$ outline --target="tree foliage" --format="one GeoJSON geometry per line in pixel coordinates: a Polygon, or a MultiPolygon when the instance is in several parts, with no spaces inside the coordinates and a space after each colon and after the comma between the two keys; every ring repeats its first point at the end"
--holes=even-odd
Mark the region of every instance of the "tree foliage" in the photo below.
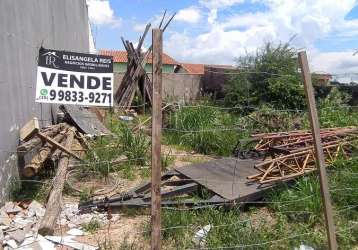
{"type": "Polygon", "coordinates": [[[268,104],[273,106],[273,108],[286,109],[302,109],[304,106],[304,95],[303,86],[300,80],[300,75],[298,72],[298,64],[296,54],[296,50],[292,48],[287,44],[274,45],[268,42],[264,48],[259,50],[253,55],[248,55],[238,58],[237,61],[240,74],[235,75],[226,83],[224,88],[225,94],[225,104],[228,106],[260,106],[263,104],[268,104]]]}

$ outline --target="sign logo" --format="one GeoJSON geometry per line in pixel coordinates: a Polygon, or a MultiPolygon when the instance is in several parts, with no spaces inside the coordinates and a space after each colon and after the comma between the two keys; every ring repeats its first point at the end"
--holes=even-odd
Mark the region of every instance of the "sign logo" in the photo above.
{"type": "Polygon", "coordinates": [[[48,51],[50,52],[47,52],[41,55],[46,57],[46,65],[51,65],[55,68],[59,68],[55,63],[57,58],[59,58],[59,56],[55,54],[57,53],[53,51],[48,51]]]}
{"type": "Polygon", "coordinates": [[[41,88],[40,93],[42,96],[47,96],[48,94],[48,90],[46,89],[42,89],[41,88]]]}

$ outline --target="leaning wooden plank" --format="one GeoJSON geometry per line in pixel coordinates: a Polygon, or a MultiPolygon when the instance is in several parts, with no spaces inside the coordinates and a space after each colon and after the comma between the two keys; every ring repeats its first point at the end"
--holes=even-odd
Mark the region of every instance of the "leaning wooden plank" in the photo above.
{"type": "Polygon", "coordinates": [[[38,119],[35,117],[28,122],[21,128],[19,132],[20,132],[20,139],[21,141],[25,141],[30,138],[36,133],[40,130],[38,119]]]}
{"type": "Polygon", "coordinates": [[[53,139],[39,132],[38,135],[40,137],[45,140],[50,144],[55,147],[56,147],[73,157],[81,161],[83,160],[66,147],[63,146],[59,143],[53,139]]]}
{"type": "MultiPolygon", "coordinates": [[[[40,224],[39,230],[38,232],[42,235],[53,235],[56,222],[61,210],[62,202],[62,193],[64,186],[67,173],[67,169],[69,164],[69,155],[62,153],[59,162],[55,178],[54,176],[52,187],[48,197],[45,214],[40,224]]],[[[65,147],[70,149],[74,138],[74,129],[70,127],[68,135],[66,139],[65,147]]]]}
{"type": "MultiPolygon", "coordinates": [[[[33,149],[39,145],[43,142],[42,139],[36,136],[35,137],[24,143],[18,146],[17,151],[19,154],[23,154],[33,149]]],[[[43,134],[49,137],[52,137],[59,133],[60,131],[64,129],[65,125],[65,123],[59,123],[61,124],[54,125],[52,126],[48,129],[43,134]]]]}
{"type": "MultiPolygon", "coordinates": [[[[30,162],[26,164],[23,170],[23,175],[26,177],[32,177],[37,174],[42,167],[44,162],[54,150],[54,149],[53,145],[48,142],[43,146],[43,147],[39,149],[38,153],[34,155],[30,162]]],[[[67,130],[62,131],[53,138],[56,142],[61,142],[65,136],[66,131],[67,130]]]]}

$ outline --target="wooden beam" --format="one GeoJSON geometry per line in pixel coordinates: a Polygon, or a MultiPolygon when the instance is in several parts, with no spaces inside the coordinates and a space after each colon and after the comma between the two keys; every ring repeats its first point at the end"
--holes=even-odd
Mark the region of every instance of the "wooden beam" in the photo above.
{"type": "Polygon", "coordinates": [[[63,146],[59,143],[53,139],[40,132],[39,131],[38,136],[46,141],[53,146],[58,148],[71,156],[81,161],[82,161],[82,159],[71,151],[71,150],[63,146]]]}
{"type": "MultiPolygon", "coordinates": [[[[22,144],[17,148],[18,153],[22,155],[33,149],[38,146],[43,142],[41,138],[36,136],[22,144]]],[[[59,123],[61,124],[54,125],[44,132],[42,133],[45,135],[49,137],[53,137],[66,127],[67,126],[63,123],[59,123]]]]}
{"type": "Polygon", "coordinates": [[[162,31],[159,29],[153,29],[152,34],[153,53],[152,60],[153,93],[152,116],[152,170],[151,177],[152,181],[151,190],[151,225],[152,229],[151,234],[151,250],[157,250],[161,249],[161,195],[160,191],[161,175],[161,140],[162,118],[162,113],[161,109],[162,101],[162,42],[163,44],[162,31]]]}
{"type": "Polygon", "coordinates": [[[313,136],[316,159],[316,163],[318,170],[319,174],[321,194],[323,203],[326,224],[328,243],[330,250],[337,250],[337,245],[333,215],[333,211],[328,185],[324,155],[321,139],[319,122],[316,107],[314,93],[311,76],[308,63],[306,52],[300,52],[298,56],[303,78],[304,86],[309,114],[311,130],[313,136]]]}
{"type": "MultiPolygon", "coordinates": [[[[53,235],[56,222],[61,211],[62,201],[62,193],[64,186],[66,178],[68,165],[69,165],[69,159],[70,157],[66,154],[62,153],[61,156],[56,173],[56,176],[54,177],[52,187],[48,197],[45,214],[41,221],[38,233],[39,232],[42,235],[53,235]]],[[[66,138],[65,147],[70,148],[74,139],[74,127],[69,129],[68,137],[66,138]]]]}
{"type": "MultiPolygon", "coordinates": [[[[47,141],[43,147],[39,149],[38,153],[34,155],[30,162],[26,164],[23,170],[23,175],[28,178],[33,176],[37,174],[44,165],[43,165],[45,161],[50,155],[54,151],[53,146],[49,143],[47,141]]],[[[56,141],[57,142],[61,142],[65,136],[67,130],[63,130],[52,139],[56,141]]]]}

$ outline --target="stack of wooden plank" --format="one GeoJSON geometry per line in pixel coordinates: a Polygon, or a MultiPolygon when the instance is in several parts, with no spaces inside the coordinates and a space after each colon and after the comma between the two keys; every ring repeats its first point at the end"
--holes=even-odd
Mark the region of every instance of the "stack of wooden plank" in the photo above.
{"type": "MultiPolygon", "coordinates": [[[[129,109],[131,105],[136,92],[141,96],[144,101],[147,100],[151,105],[152,101],[152,84],[151,80],[147,74],[146,75],[145,66],[150,56],[152,51],[152,44],[145,53],[142,52],[142,47],[147,34],[151,26],[150,22],[146,27],[143,34],[140,38],[137,46],[134,47],[133,43],[123,39],[122,40],[124,47],[127,51],[128,59],[127,69],[123,78],[116,92],[114,97],[115,101],[121,108],[125,109],[129,109]]],[[[162,29],[164,33],[164,31],[167,27],[175,15],[174,13],[169,19],[162,29]]],[[[160,23],[159,28],[161,28],[163,23],[164,18],[166,13],[164,13],[163,17],[160,23]]]]}
{"type": "Polygon", "coordinates": [[[20,131],[20,139],[22,143],[18,147],[18,154],[23,156],[28,153],[35,153],[30,160],[25,166],[23,170],[23,175],[26,177],[32,177],[40,172],[41,169],[47,166],[46,162],[48,160],[52,161],[57,168],[52,182],[52,186],[48,196],[45,215],[40,223],[39,232],[43,235],[53,234],[55,225],[56,222],[61,210],[62,198],[62,194],[68,170],[70,157],[81,161],[87,146],[85,139],[75,128],[66,123],[62,123],[54,125],[41,129],[36,118],[34,118],[25,125],[20,131]]]}
{"type": "MultiPolygon", "coordinates": [[[[316,170],[314,149],[313,144],[313,139],[311,133],[307,131],[290,131],[292,132],[282,133],[258,134],[252,136],[258,140],[255,150],[267,152],[273,157],[254,166],[260,173],[247,177],[249,180],[265,184],[297,177],[316,170]]],[[[353,143],[358,137],[358,127],[345,127],[343,128],[337,128],[323,129],[320,131],[323,145],[323,149],[326,163],[329,164],[336,160],[339,157],[349,158],[354,147],[353,143]]]]}
{"type": "Polygon", "coordinates": [[[84,138],[82,136],[77,130],[66,123],[62,123],[54,125],[41,129],[40,129],[36,118],[34,118],[25,125],[20,131],[20,136],[21,144],[18,146],[17,150],[20,155],[24,155],[31,152],[35,149],[37,150],[31,159],[24,167],[22,173],[24,177],[32,177],[38,174],[42,168],[46,167],[45,163],[49,160],[54,163],[57,163],[61,156],[61,154],[66,154],[80,161],[84,154],[85,148],[83,145],[84,138]],[[67,139],[72,134],[76,134],[69,147],[65,146],[67,139]]]}

